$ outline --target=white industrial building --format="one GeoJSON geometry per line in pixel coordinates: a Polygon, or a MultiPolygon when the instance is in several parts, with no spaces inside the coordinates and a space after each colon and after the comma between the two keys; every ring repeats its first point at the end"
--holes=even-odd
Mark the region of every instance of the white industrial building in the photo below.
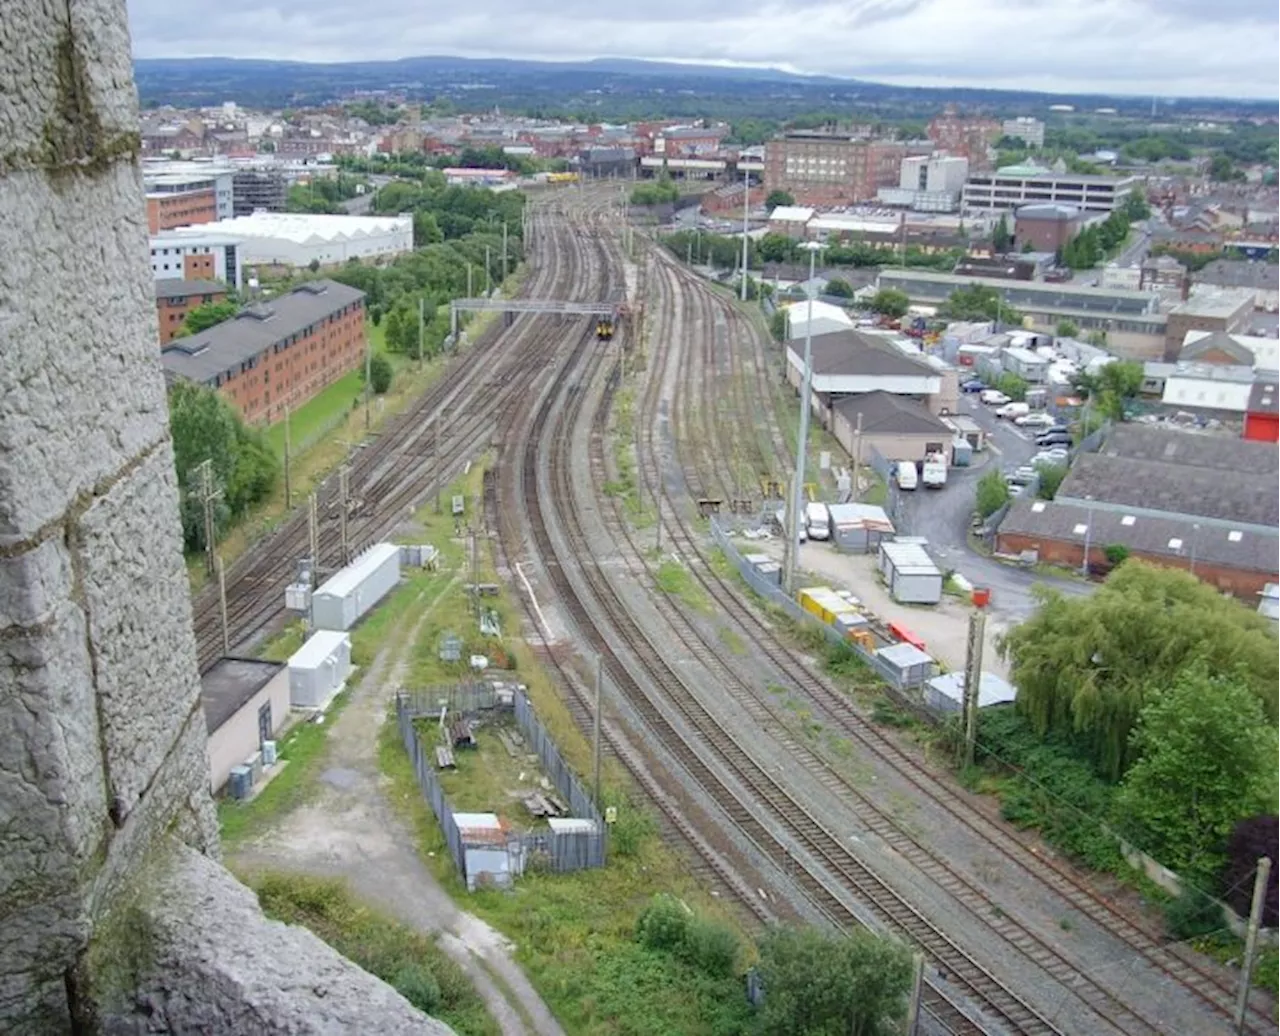
{"type": "Polygon", "coordinates": [[[1179,363],[1166,375],[1161,402],[1167,406],[1194,411],[1213,411],[1224,415],[1243,415],[1248,409],[1255,376],[1251,367],[1194,363],[1179,363]]]}
{"type": "Polygon", "coordinates": [[[884,204],[907,207],[925,212],[950,212],[956,210],[969,170],[968,158],[945,155],[908,157],[903,160],[898,187],[881,188],[877,193],[877,200],[884,204]]]}
{"type": "Polygon", "coordinates": [[[815,300],[793,303],[785,308],[787,320],[787,338],[792,341],[801,340],[808,334],[815,337],[823,334],[854,329],[855,321],[846,311],[837,306],[815,300]]]}
{"type": "Polygon", "coordinates": [[[397,585],[400,574],[400,548],[394,543],[381,543],[372,547],[360,557],[334,575],[316,590],[312,597],[312,621],[316,629],[343,631],[348,630],[397,585]]]}
{"type": "MultiPolygon", "coordinates": [[[[413,221],[410,215],[384,216],[365,216],[260,212],[221,221],[217,225],[219,233],[236,237],[241,241],[240,261],[245,264],[266,264],[305,268],[314,261],[326,266],[344,263],[351,259],[386,259],[413,251],[413,221]]],[[[200,227],[174,229],[170,234],[183,236],[205,233],[200,227]]]]}
{"type": "Polygon", "coordinates": [[[289,701],[292,707],[312,709],[323,708],[333,696],[341,690],[351,670],[351,649],[349,633],[322,629],[312,634],[299,650],[292,655],[288,662],[289,701]]]}
{"type": "Polygon", "coordinates": [[[238,290],[242,287],[241,239],[222,233],[225,221],[160,232],[150,237],[150,264],[155,280],[167,280],[177,278],[192,280],[207,279],[220,281],[238,290]]]}

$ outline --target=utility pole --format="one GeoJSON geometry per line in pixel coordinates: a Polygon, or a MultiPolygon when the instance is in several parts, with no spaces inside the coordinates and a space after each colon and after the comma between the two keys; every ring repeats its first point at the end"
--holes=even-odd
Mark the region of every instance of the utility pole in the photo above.
{"type": "Polygon", "coordinates": [[[492,293],[491,270],[491,249],[489,245],[486,245],[485,252],[486,295],[486,298],[490,298],[492,293]]]}
{"type": "Polygon", "coordinates": [[[974,764],[976,733],[976,719],[978,710],[986,614],[983,605],[978,605],[975,594],[975,609],[970,615],[963,692],[964,746],[964,764],[967,769],[974,764]]]}
{"type": "Polygon", "coordinates": [[[215,536],[214,503],[223,496],[223,491],[214,489],[214,477],[211,459],[207,459],[196,466],[195,473],[199,481],[199,491],[202,504],[207,571],[212,575],[216,572],[215,557],[215,536]]]}
{"type": "Polygon", "coordinates": [[[370,429],[371,423],[370,407],[371,395],[371,344],[366,334],[365,365],[364,407],[365,413],[365,429],[367,433],[370,429]]]}
{"type": "Polygon", "coordinates": [[[432,480],[435,485],[435,510],[437,514],[441,514],[441,490],[439,474],[439,420],[438,415],[432,419],[432,480]]]}
{"type": "Polygon", "coordinates": [[[418,353],[417,357],[419,366],[421,366],[423,361],[425,320],[425,298],[420,296],[418,311],[418,353]]]}
{"type": "Polygon", "coordinates": [[[222,558],[218,556],[216,563],[219,591],[220,610],[222,629],[223,651],[224,657],[230,655],[230,647],[229,624],[224,564],[222,558]]]}
{"type": "Polygon", "coordinates": [[[745,303],[748,298],[747,280],[749,261],[749,245],[748,230],[750,174],[744,171],[743,185],[744,189],[743,218],[742,233],[743,237],[742,252],[742,279],[740,300],[745,303]]]}
{"type": "Polygon", "coordinates": [[[508,224],[504,219],[502,227],[503,231],[502,236],[502,274],[501,281],[505,283],[508,273],[508,224]]]}
{"type": "Polygon", "coordinates": [[[603,656],[598,653],[595,678],[593,718],[593,794],[597,810],[603,812],[601,801],[601,749],[602,715],[603,656]]]}
{"type": "Polygon", "coordinates": [[[812,368],[811,357],[813,310],[812,283],[815,277],[816,253],[819,247],[815,242],[807,245],[810,255],[810,272],[802,383],[795,477],[792,490],[791,524],[787,532],[793,547],[787,557],[788,564],[784,573],[786,589],[789,593],[793,591],[794,569],[799,553],[802,505],[801,495],[803,491],[812,382],[812,368]]]}
{"type": "Polygon", "coordinates": [[[1246,939],[1245,955],[1241,975],[1235,1018],[1235,1033],[1241,1034],[1245,1033],[1245,1024],[1251,980],[1256,958],[1258,934],[1267,891],[1272,863],[1271,858],[1263,857],[1258,861],[1246,939]]]}
{"type": "Polygon", "coordinates": [[[859,476],[861,463],[862,429],[863,425],[863,415],[860,410],[857,414],[854,441],[854,450],[851,489],[854,500],[858,499],[859,476]]]}
{"type": "Polygon", "coordinates": [[[319,555],[319,536],[318,503],[317,494],[313,491],[309,497],[309,508],[308,519],[309,545],[313,588],[320,562],[319,555]]]}
{"type": "Polygon", "coordinates": [[[909,1002],[906,1029],[906,1036],[917,1036],[919,1021],[921,996],[923,983],[924,955],[916,952],[913,956],[913,971],[912,988],[909,1002]]]}
{"type": "Polygon", "coordinates": [[[473,266],[469,261],[466,265],[467,279],[467,298],[473,298],[473,266]]]}
{"type": "Polygon", "coordinates": [[[291,508],[291,450],[290,427],[290,408],[286,403],[284,418],[284,479],[286,499],[286,512],[291,508]]]}
{"type": "Polygon", "coordinates": [[[349,467],[345,462],[339,470],[340,546],[341,566],[347,565],[349,561],[348,550],[348,507],[349,467]]]}

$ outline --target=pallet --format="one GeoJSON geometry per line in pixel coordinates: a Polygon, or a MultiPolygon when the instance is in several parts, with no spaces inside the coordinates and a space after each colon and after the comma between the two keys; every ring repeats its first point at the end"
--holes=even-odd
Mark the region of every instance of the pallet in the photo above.
{"type": "Polygon", "coordinates": [[[456,764],[452,749],[444,745],[438,745],[435,750],[437,763],[437,768],[441,770],[450,769],[456,769],[456,764]]]}

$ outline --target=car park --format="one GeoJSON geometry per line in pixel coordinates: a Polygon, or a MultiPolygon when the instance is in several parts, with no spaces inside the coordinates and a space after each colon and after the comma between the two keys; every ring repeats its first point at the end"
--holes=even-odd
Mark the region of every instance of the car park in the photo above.
{"type": "Polygon", "coordinates": [[[1045,412],[1033,412],[1014,417],[1014,423],[1021,427],[1038,427],[1048,429],[1055,426],[1055,419],[1049,414],[1045,412]]]}
{"type": "Polygon", "coordinates": [[[981,392],[980,397],[980,401],[984,404],[990,406],[1002,406],[1010,402],[1010,397],[998,390],[992,389],[986,389],[981,392]]]}

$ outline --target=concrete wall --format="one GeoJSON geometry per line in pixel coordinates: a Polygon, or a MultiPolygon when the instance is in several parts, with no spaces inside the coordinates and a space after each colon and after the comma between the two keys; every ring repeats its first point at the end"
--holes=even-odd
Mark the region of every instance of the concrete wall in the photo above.
{"type": "Polygon", "coordinates": [[[288,719],[290,708],[290,689],[288,668],[282,669],[225,723],[208,737],[207,752],[210,774],[210,788],[217,793],[227,781],[231,770],[259,750],[258,712],[263,705],[270,701],[273,737],[288,719]]]}

